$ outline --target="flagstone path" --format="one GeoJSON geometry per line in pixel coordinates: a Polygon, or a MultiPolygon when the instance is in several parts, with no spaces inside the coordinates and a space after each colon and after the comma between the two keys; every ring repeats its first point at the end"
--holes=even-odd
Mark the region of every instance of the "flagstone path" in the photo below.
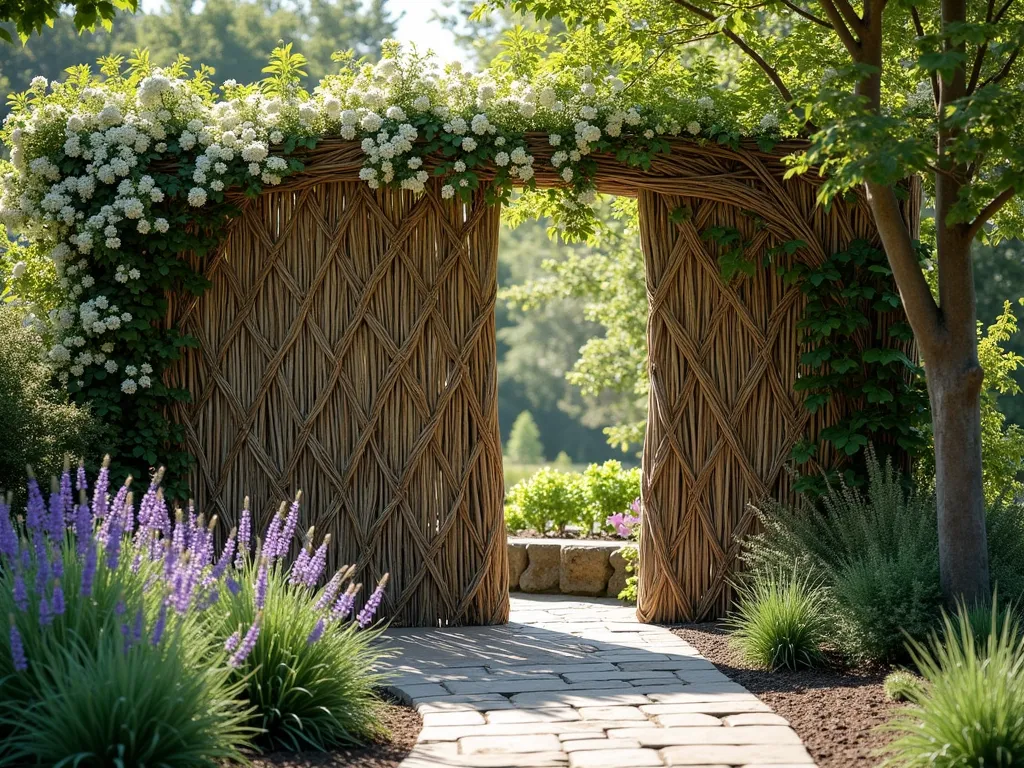
{"type": "Polygon", "coordinates": [[[415,704],[425,723],[416,746],[400,768],[446,768],[460,766],[479,768],[659,768],[663,766],[771,768],[813,768],[814,762],[789,724],[743,687],[731,681],[687,643],[664,628],[636,622],[633,609],[614,600],[570,598],[563,596],[513,597],[509,625],[444,629],[395,629],[387,634],[396,655],[386,663],[392,691],[415,704]]]}

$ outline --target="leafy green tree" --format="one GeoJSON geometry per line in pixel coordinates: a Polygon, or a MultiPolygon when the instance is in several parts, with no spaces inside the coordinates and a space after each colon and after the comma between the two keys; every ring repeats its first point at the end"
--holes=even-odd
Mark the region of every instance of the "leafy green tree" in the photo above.
{"type": "Polygon", "coordinates": [[[77,31],[94,30],[98,24],[109,30],[117,11],[127,11],[133,13],[137,10],[139,0],[3,0],[0,4],[0,40],[14,42],[11,32],[2,25],[11,24],[22,42],[26,41],[33,33],[42,34],[44,27],[52,25],[61,15],[62,8],[70,7],[72,21],[77,31]]]}
{"type": "Polygon", "coordinates": [[[565,65],[576,51],[589,62],[604,62],[640,95],[670,99],[704,52],[717,49],[728,52],[715,71],[740,113],[780,122],[783,132],[808,137],[811,146],[794,157],[793,174],[820,170],[825,177],[820,192],[823,202],[854,191],[864,193],[880,234],[918,344],[928,365],[927,380],[934,430],[941,581],[946,598],[980,599],[990,593],[981,456],[981,393],[984,373],[978,358],[976,300],[971,261],[972,243],[1019,236],[1024,228],[1024,207],[1018,194],[1024,187],[1024,56],[1024,2],[1018,0],[777,0],[745,6],[722,0],[489,0],[487,5],[545,18],[560,17],[568,29],[559,45],[565,65]],[[921,176],[934,214],[934,255],[939,278],[938,300],[933,297],[921,269],[910,222],[901,213],[902,181],[914,174],[921,176]]]}
{"type": "Polygon", "coordinates": [[[513,426],[506,448],[506,455],[513,461],[524,464],[538,464],[544,461],[544,449],[540,439],[540,433],[535,421],[529,411],[523,411],[517,418],[513,426]]]}
{"type": "Polygon", "coordinates": [[[568,248],[562,259],[549,258],[542,263],[543,275],[506,288],[500,295],[511,305],[531,314],[570,300],[581,306],[582,315],[594,328],[578,351],[575,363],[564,377],[577,387],[586,405],[586,423],[603,426],[609,443],[625,450],[642,442],[646,420],[648,383],[646,338],[647,304],[643,260],[635,225],[637,214],[635,201],[622,198],[607,204],[597,230],[586,247],[568,248]]]}
{"type": "MultiPolygon", "coordinates": [[[[993,324],[1003,314],[1005,301],[1024,296],[1024,240],[1008,240],[995,245],[975,244],[974,269],[977,291],[977,308],[979,321],[984,324],[993,324]]],[[[998,398],[998,407],[1006,416],[1009,422],[1024,426],[1024,397],[1017,397],[1015,393],[1008,392],[998,398]]],[[[1006,339],[1002,346],[1008,352],[1024,356],[1024,335],[1016,331],[1006,339]]],[[[1024,366],[1011,373],[1018,386],[1024,385],[1024,366]]],[[[990,390],[991,370],[982,359],[982,366],[986,372],[986,388],[990,390]]]]}

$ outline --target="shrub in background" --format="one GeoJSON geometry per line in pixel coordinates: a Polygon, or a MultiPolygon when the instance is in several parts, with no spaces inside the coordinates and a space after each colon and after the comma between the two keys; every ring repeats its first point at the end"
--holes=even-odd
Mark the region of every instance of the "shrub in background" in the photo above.
{"type": "Polygon", "coordinates": [[[909,701],[912,696],[921,695],[924,687],[922,679],[907,670],[900,669],[889,673],[883,681],[883,690],[886,697],[892,701],[909,701]]]}
{"type": "Polygon", "coordinates": [[[782,668],[794,670],[819,665],[823,659],[821,648],[827,637],[828,624],[825,595],[820,587],[814,584],[808,576],[799,576],[795,570],[764,574],[737,585],[737,599],[734,611],[726,621],[726,626],[731,629],[733,642],[748,661],[773,671],[782,668]]]}
{"type": "Polygon", "coordinates": [[[1020,501],[1005,497],[995,501],[987,507],[986,522],[990,563],[990,575],[994,589],[1001,600],[1021,604],[1024,599],[1024,505],[1020,501]]]}
{"type": "Polygon", "coordinates": [[[763,533],[747,538],[744,559],[756,574],[770,575],[797,564],[798,568],[820,580],[829,609],[835,618],[833,638],[850,658],[888,662],[905,656],[904,631],[912,638],[925,639],[938,620],[940,600],[936,515],[932,493],[908,490],[901,476],[889,463],[883,468],[870,450],[866,461],[868,478],[866,492],[844,486],[832,487],[814,504],[808,501],[793,508],[771,502],[759,515],[763,533]]]}
{"type": "Polygon", "coordinates": [[[563,534],[567,526],[589,518],[588,500],[581,476],[577,473],[569,473],[546,468],[538,471],[531,477],[516,484],[507,494],[506,504],[511,513],[520,517],[528,527],[540,533],[545,533],[552,527],[563,534]]]}
{"type": "Polygon", "coordinates": [[[602,464],[590,464],[582,475],[588,503],[588,513],[582,522],[587,530],[592,530],[596,523],[607,527],[607,519],[612,516],[623,513],[640,494],[641,473],[640,468],[624,469],[619,461],[610,460],[602,464]]]}
{"type": "Polygon", "coordinates": [[[529,411],[523,411],[518,416],[513,424],[506,447],[506,455],[514,462],[524,464],[539,464],[545,460],[543,445],[541,441],[539,428],[529,411]]]}
{"type": "Polygon", "coordinates": [[[941,634],[933,632],[928,643],[911,641],[911,656],[927,684],[906,692],[912,706],[898,713],[887,727],[898,735],[886,748],[888,766],[951,768],[965,766],[1009,766],[1019,764],[1024,756],[1024,642],[1016,619],[1000,619],[997,611],[990,612],[990,630],[985,641],[976,640],[966,608],[960,606],[955,617],[943,616],[941,634]]]}
{"type": "Polygon", "coordinates": [[[59,472],[65,453],[81,456],[98,434],[98,428],[88,409],[68,403],[66,392],[53,386],[51,369],[43,362],[44,350],[39,335],[23,327],[19,313],[8,305],[0,304],[0,422],[4,429],[4,438],[0,443],[0,488],[23,488],[25,465],[30,464],[46,475],[59,472]]]}

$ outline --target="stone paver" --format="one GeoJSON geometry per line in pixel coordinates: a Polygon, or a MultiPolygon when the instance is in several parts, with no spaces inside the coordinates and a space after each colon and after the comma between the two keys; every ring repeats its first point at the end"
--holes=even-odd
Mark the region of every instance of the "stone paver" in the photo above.
{"type": "Polygon", "coordinates": [[[687,643],[664,628],[637,623],[632,608],[612,600],[538,595],[512,598],[511,622],[505,626],[440,629],[394,629],[387,634],[394,653],[382,669],[393,691],[413,704],[425,721],[416,747],[402,763],[401,768],[667,768],[678,765],[717,768],[764,766],[813,768],[813,760],[786,721],[738,684],[731,681],[687,643]]]}

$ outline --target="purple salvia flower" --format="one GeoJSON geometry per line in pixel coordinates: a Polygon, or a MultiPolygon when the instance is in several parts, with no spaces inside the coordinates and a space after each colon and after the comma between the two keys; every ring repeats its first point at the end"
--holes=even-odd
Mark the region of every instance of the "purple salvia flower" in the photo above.
{"type": "Polygon", "coordinates": [[[18,553],[18,537],[11,517],[9,500],[0,500],[0,558],[5,559],[12,564],[16,561],[18,553]]]}
{"type": "Polygon", "coordinates": [[[15,616],[9,615],[10,629],[9,635],[11,655],[14,669],[19,672],[26,671],[28,664],[25,654],[24,646],[21,635],[17,628],[14,617],[15,616]]]}
{"type": "Polygon", "coordinates": [[[35,537],[36,558],[35,556],[36,572],[35,587],[36,593],[41,594],[43,593],[50,576],[49,572],[50,568],[48,553],[45,540],[40,534],[35,537]]]}
{"type": "Polygon", "coordinates": [[[53,558],[51,562],[51,575],[56,578],[62,578],[64,573],[64,563],[62,550],[59,546],[54,548],[53,554],[53,558]]]}
{"type": "Polygon", "coordinates": [[[51,607],[52,613],[56,616],[60,616],[64,614],[65,610],[65,600],[61,582],[58,580],[54,582],[53,591],[51,599],[51,607]]]}
{"type": "Polygon", "coordinates": [[[222,552],[211,573],[210,578],[213,581],[219,580],[226,570],[232,559],[235,550],[236,530],[232,529],[222,551],[222,552]]]}
{"type": "Polygon", "coordinates": [[[325,622],[322,616],[320,617],[309,635],[307,639],[307,644],[311,645],[317,642],[322,637],[325,627],[325,622]]]}
{"type": "Polygon", "coordinates": [[[94,521],[106,517],[108,510],[108,501],[107,496],[110,480],[109,475],[110,455],[104,457],[94,488],[92,506],[92,510],[94,521]]]}
{"type": "Polygon", "coordinates": [[[77,508],[74,522],[74,526],[76,541],[76,550],[79,557],[85,554],[87,548],[91,542],[92,526],[92,521],[85,490],[80,490],[80,502],[77,508]]]}
{"type": "Polygon", "coordinates": [[[261,561],[255,585],[255,593],[254,600],[256,608],[260,610],[264,607],[266,597],[268,582],[268,562],[265,556],[261,561]]]}
{"type": "Polygon", "coordinates": [[[51,483],[51,491],[49,499],[49,510],[45,525],[46,532],[55,539],[59,537],[64,529],[65,525],[65,516],[64,503],[59,482],[56,478],[52,478],[51,483]]]}
{"type": "Polygon", "coordinates": [[[53,614],[51,610],[49,602],[44,594],[40,597],[39,604],[39,623],[41,627],[46,627],[53,623],[53,614]]]}
{"type": "Polygon", "coordinates": [[[87,493],[88,489],[87,477],[84,464],[84,460],[80,460],[78,466],[77,470],[75,490],[76,490],[80,493],[87,493]]]}
{"type": "Polygon", "coordinates": [[[331,611],[331,616],[332,620],[344,620],[352,613],[356,597],[362,586],[361,584],[352,584],[348,588],[337,600],[331,611]]]}
{"type": "Polygon", "coordinates": [[[92,592],[93,583],[95,576],[98,556],[95,542],[90,539],[87,543],[87,545],[81,578],[80,592],[80,596],[85,597],[91,596],[92,592]]]}
{"type": "Polygon", "coordinates": [[[231,653],[237,648],[241,638],[241,630],[239,629],[226,639],[224,645],[226,652],[231,653]]]}
{"type": "Polygon", "coordinates": [[[121,631],[123,638],[123,650],[126,655],[131,647],[131,629],[126,622],[122,622],[121,627],[121,631]]]}
{"type": "Polygon", "coordinates": [[[229,576],[226,580],[225,584],[228,590],[233,596],[237,596],[242,586],[233,577],[229,576]]]}
{"type": "Polygon", "coordinates": [[[308,546],[301,549],[291,567],[289,580],[292,585],[304,584],[306,579],[306,570],[310,561],[310,551],[308,546]]]}
{"type": "Polygon", "coordinates": [[[273,517],[267,528],[263,541],[263,553],[272,560],[277,548],[287,508],[287,502],[282,502],[277,514],[273,517]]]}
{"type": "Polygon", "coordinates": [[[228,661],[229,665],[235,668],[241,667],[254,648],[259,635],[262,618],[262,612],[257,614],[256,619],[228,661]]]}
{"type": "Polygon", "coordinates": [[[70,470],[70,456],[65,456],[64,470],[63,470],[60,481],[60,495],[63,511],[63,524],[67,524],[73,521],[75,509],[70,470]]]}
{"type": "Polygon", "coordinates": [[[14,573],[13,594],[13,599],[16,606],[21,612],[28,611],[29,604],[27,590],[22,572],[20,569],[14,573]]]}
{"type": "Polygon", "coordinates": [[[299,516],[299,509],[302,493],[303,492],[299,491],[290,507],[281,530],[281,534],[278,540],[275,552],[275,557],[283,557],[287,555],[298,524],[299,516]]]}
{"type": "Polygon", "coordinates": [[[108,524],[107,533],[105,544],[105,550],[107,558],[107,565],[110,570],[116,570],[119,564],[122,540],[122,521],[120,513],[112,510],[104,524],[108,524]]]}
{"type": "Polygon", "coordinates": [[[39,487],[38,482],[32,473],[31,466],[27,468],[29,476],[27,483],[28,495],[28,499],[26,507],[26,525],[29,530],[34,533],[42,530],[44,524],[46,513],[46,506],[39,487]]]}
{"type": "Polygon", "coordinates": [[[31,553],[28,546],[28,542],[23,538],[21,539],[20,554],[20,566],[22,570],[27,571],[31,566],[32,562],[31,553]]]}
{"type": "Polygon", "coordinates": [[[187,537],[184,519],[184,512],[180,509],[176,509],[174,525],[171,540],[171,548],[174,553],[180,554],[185,551],[186,545],[187,537]]]}
{"type": "Polygon", "coordinates": [[[374,616],[382,601],[387,581],[389,577],[385,574],[358,615],[357,620],[360,627],[364,629],[372,623],[374,616]]]}
{"type": "Polygon", "coordinates": [[[335,573],[335,574],[325,587],[319,596],[314,606],[315,610],[322,611],[328,607],[335,599],[348,569],[345,567],[335,573]]]}
{"type": "Polygon", "coordinates": [[[166,627],[167,611],[167,606],[166,602],[162,602],[160,608],[151,636],[150,641],[153,646],[159,646],[166,627]]]}
{"type": "Polygon", "coordinates": [[[326,564],[327,550],[331,540],[331,534],[328,533],[319,547],[310,559],[304,573],[304,584],[309,587],[314,587],[319,580],[326,564]]]}
{"type": "Polygon", "coordinates": [[[249,507],[249,498],[245,497],[238,527],[238,536],[237,553],[235,561],[235,567],[240,569],[243,565],[245,556],[249,554],[251,539],[251,513],[249,507]]]}

